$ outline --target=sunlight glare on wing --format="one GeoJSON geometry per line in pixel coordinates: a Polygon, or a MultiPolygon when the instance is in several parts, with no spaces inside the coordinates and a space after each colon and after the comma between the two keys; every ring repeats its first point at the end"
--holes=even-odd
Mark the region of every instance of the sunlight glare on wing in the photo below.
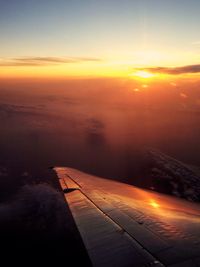
{"type": "Polygon", "coordinates": [[[160,206],[155,200],[151,199],[149,203],[152,207],[157,208],[161,207],[160,206]]]}

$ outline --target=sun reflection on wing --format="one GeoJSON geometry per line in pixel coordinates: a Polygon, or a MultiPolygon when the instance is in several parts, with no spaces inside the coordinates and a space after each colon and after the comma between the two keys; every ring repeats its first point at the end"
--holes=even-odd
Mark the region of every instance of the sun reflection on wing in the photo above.
{"type": "Polygon", "coordinates": [[[155,200],[151,199],[149,203],[152,207],[157,208],[161,207],[160,206],[160,204],[158,204],[155,200]]]}

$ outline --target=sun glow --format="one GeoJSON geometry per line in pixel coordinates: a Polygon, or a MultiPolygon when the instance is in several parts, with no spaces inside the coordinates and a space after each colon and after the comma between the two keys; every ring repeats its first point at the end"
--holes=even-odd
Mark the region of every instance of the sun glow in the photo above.
{"type": "Polygon", "coordinates": [[[151,78],[155,76],[156,75],[149,72],[145,71],[140,70],[142,71],[137,71],[131,75],[138,77],[139,78],[141,78],[146,79],[151,78]]]}

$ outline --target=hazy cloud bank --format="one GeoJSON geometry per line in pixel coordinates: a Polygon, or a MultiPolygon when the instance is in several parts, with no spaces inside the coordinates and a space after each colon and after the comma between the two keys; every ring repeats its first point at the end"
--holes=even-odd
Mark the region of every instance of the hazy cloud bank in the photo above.
{"type": "Polygon", "coordinates": [[[64,202],[62,198],[59,193],[49,186],[44,184],[40,184],[31,186],[27,185],[21,188],[18,194],[14,198],[13,196],[13,201],[9,202],[1,203],[0,212],[0,223],[2,231],[5,231],[10,223],[10,222],[14,223],[14,227],[18,228],[21,232],[21,235],[27,231],[37,232],[42,230],[43,234],[53,235],[52,236],[56,235],[67,226],[66,215],[66,207],[64,202]]]}

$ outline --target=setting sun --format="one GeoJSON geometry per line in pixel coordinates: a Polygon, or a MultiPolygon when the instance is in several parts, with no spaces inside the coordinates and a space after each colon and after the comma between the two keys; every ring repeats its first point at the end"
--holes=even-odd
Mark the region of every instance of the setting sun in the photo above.
{"type": "Polygon", "coordinates": [[[151,78],[155,76],[156,75],[146,71],[136,71],[136,72],[131,75],[133,76],[145,79],[151,78]]]}

